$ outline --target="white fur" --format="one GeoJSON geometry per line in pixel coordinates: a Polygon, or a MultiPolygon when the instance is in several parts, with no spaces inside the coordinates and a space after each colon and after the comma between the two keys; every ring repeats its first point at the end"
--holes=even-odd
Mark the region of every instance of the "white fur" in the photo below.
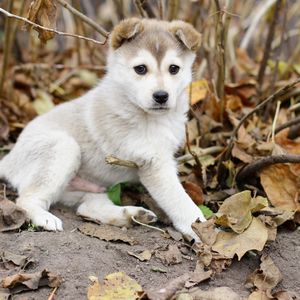
{"type": "Polygon", "coordinates": [[[140,180],[158,204],[167,214],[177,229],[183,233],[197,238],[191,228],[191,223],[198,218],[202,221],[206,220],[201,212],[185,192],[177,176],[176,165],[173,155],[180,145],[184,142],[186,115],[188,108],[188,101],[185,89],[191,79],[191,69],[195,54],[179,56],[176,50],[170,48],[159,66],[152,54],[146,50],[141,50],[131,59],[125,58],[121,51],[110,51],[108,59],[108,72],[98,86],[83,96],[75,100],[58,106],[48,113],[38,117],[25,128],[14,148],[0,163],[0,176],[5,178],[17,188],[20,195],[16,203],[26,210],[33,223],[48,230],[62,230],[62,222],[48,211],[51,205],[59,201],[66,203],[72,198],[72,202],[79,201],[78,213],[87,217],[97,219],[102,222],[122,226],[129,224],[131,216],[147,217],[149,222],[157,220],[153,213],[140,207],[117,207],[110,201],[105,193],[69,192],[67,188],[68,184],[76,176],[100,186],[106,187],[119,182],[140,180]],[[153,102],[152,95],[157,90],[164,90],[169,93],[168,110],[160,111],[152,111],[153,102]],[[134,161],[141,166],[138,170],[105,164],[105,157],[109,155],[113,155],[122,159],[134,161]],[[147,64],[149,71],[144,77],[135,73],[133,67],[138,64],[147,64]],[[181,67],[177,75],[168,74],[169,64],[175,64],[181,67]]]}

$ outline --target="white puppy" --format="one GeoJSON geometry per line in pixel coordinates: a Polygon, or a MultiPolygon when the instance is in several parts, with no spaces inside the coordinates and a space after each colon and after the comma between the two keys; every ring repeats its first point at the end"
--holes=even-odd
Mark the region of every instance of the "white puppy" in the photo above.
{"type": "Polygon", "coordinates": [[[107,73],[97,87],[78,99],[58,106],[48,113],[38,117],[28,124],[20,136],[14,148],[0,163],[0,177],[4,178],[17,188],[19,193],[17,204],[27,211],[29,217],[34,224],[48,230],[62,230],[62,221],[48,211],[51,205],[58,202],[70,203],[79,202],[77,213],[104,223],[120,226],[130,225],[131,215],[145,222],[151,222],[157,220],[155,214],[145,208],[130,206],[120,207],[114,205],[100,187],[107,187],[119,182],[134,181],[140,180],[150,193],[158,205],[168,216],[175,227],[184,234],[197,238],[191,228],[191,224],[197,219],[205,221],[203,214],[186,193],[177,176],[176,163],[173,156],[177,149],[184,143],[186,115],[188,108],[188,98],[185,91],[192,78],[192,65],[202,36],[190,25],[181,21],[167,22],[132,18],[122,21],[113,31],[110,38],[110,48],[107,65],[107,73]],[[137,169],[130,169],[125,167],[108,165],[104,159],[109,155],[134,162],[141,166],[137,169]],[[69,188],[70,183],[73,189],[81,191],[71,192],[69,188]]]}

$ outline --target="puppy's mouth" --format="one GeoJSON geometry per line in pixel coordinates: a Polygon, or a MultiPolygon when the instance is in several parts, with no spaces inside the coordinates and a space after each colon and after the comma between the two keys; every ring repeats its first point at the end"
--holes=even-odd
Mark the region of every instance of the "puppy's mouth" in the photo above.
{"type": "Polygon", "coordinates": [[[164,106],[156,106],[158,107],[154,106],[156,107],[152,107],[148,110],[155,111],[159,111],[157,112],[161,111],[159,112],[167,111],[171,108],[164,106]]]}

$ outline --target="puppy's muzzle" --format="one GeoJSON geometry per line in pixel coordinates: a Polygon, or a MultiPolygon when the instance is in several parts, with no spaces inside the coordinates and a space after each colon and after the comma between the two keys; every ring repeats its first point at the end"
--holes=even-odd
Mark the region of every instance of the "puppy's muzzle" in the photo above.
{"type": "Polygon", "coordinates": [[[169,95],[167,92],[160,90],[162,91],[158,91],[154,93],[153,94],[153,98],[155,102],[161,105],[165,104],[168,101],[169,95]]]}

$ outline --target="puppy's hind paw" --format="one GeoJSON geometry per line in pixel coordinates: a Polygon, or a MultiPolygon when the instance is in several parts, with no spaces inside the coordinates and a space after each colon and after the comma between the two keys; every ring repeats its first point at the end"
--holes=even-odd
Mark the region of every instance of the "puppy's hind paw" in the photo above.
{"type": "Polygon", "coordinates": [[[41,227],[45,230],[50,231],[63,231],[62,221],[58,218],[52,214],[46,211],[44,211],[31,217],[31,220],[33,224],[39,227],[41,227]]]}

